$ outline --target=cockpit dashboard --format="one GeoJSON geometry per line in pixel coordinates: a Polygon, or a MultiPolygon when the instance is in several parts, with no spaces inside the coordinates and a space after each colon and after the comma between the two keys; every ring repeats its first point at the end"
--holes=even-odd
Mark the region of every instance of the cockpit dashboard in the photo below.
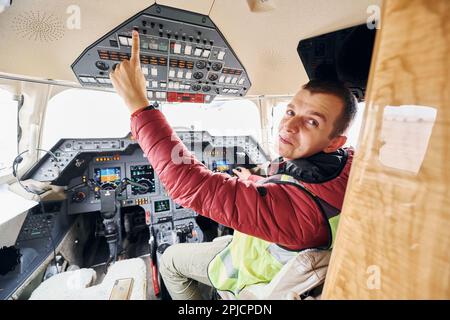
{"type": "MultiPolygon", "coordinates": [[[[0,299],[10,298],[17,289],[22,286],[39,265],[50,258],[54,249],[66,238],[69,231],[80,216],[97,220],[108,211],[117,212],[112,219],[119,229],[118,233],[119,243],[134,230],[148,230],[157,260],[167,247],[175,243],[198,243],[212,240],[199,221],[200,216],[193,210],[182,206],[172,199],[136,140],[129,135],[123,138],[89,139],[61,139],[22,177],[22,181],[30,179],[64,187],[66,199],[55,201],[44,201],[29,211],[17,239],[15,247],[18,251],[19,266],[5,275],[0,275],[0,299]],[[114,201],[109,201],[105,195],[114,194],[114,201]]],[[[177,135],[191,153],[206,167],[212,171],[231,175],[234,168],[239,167],[252,168],[269,160],[267,155],[252,136],[214,136],[205,131],[185,131],[176,131],[177,135]]],[[[107,219],[95,225],[95,237],[108,236],[108,225],[104,223],[107,219]]],[[[79,230],[84,235],[88,230],[79,230]]]]}

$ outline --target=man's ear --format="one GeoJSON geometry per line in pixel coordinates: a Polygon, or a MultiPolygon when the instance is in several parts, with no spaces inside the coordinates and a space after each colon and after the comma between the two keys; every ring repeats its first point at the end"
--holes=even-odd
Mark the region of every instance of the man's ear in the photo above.
{"type": "Polygon", "coordinates": [[[323,148],[323,152],[328,153],[334,152],[345,144],[347,140],[347,137],[342,135],[338,135],[340,136],[335,137],[331,140],[329,145],[324,149],[323,148]]]}

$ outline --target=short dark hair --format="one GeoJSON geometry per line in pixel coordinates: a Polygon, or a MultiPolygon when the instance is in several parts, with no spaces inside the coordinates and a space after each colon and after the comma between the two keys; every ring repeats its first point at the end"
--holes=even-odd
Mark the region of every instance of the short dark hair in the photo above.
{"type": "Polygon", "coordinates": [[[318,93],[327,94],[333,95],[339,98],[343,103],[343,111],[334,124],[334,129],[329,137],[335,137],[341,135],[348,128],[355,116],[357,111],[357,101],[355,97],[347,87],[343,83],[338,81],[324,80],[311,80],[306,84],[302,88],[309,91],[312,94],[318,93]]]}

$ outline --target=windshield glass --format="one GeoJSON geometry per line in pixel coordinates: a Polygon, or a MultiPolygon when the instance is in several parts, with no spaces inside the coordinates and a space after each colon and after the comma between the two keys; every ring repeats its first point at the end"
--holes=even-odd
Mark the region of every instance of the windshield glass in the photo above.
{"type": "Polygon", "coordinates": [[[0,177],[12,173],[12,163],[17,154],[17,150],[18,144],[17,140],[18,128],[18,102],[11,93],[4,89],[0,89],[0,108],[1,112],[0,123],[0,145],[2,149],[0,156],[0,177]]]}
{"type": "MultiPolygon", "coordinates": [[[[129,113],[121,98],[116,93],[81,89],[68,89],[51,98],[47,107],[43,132],[42,145],[43,149],[50,149],[60,138],[93,138],[124,137],[130,132],[130,118],[129,113]]],[[[253,100],[241,99],[214,102],[210,104],[193,104],[189,103],[163,104],[159,108],[166,116],[169,122],[175,129],[186,130],[207,130],[213,135],[252,135],[257,141],[261,140],[259,111],[253,100]]]]}

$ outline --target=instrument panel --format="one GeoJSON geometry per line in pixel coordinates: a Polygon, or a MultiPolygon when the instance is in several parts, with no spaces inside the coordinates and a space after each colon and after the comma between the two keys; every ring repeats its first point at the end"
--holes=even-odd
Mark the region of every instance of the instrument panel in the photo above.
{"type": "Polygon", "coordinates": [[[132,40],[131,35],[133,30],[137,30],[140,35],[141,65],[146,81],[148,98],[153,101],[209,103],[218,95],[240,97],[245,95],[251,86],[251,82],[245,69],[220,31],[208,16],[156,4],[139,13],[111,31],[86,49],[71,66],[78,80],[82,86],[98,88],[111,88],[112,84],[108,73],[113,69],[114,65],[130,58],[132,40]]]}
{"type": "MultiPolygon", "coordinates": [[[[41,181],[50,181],[56,185],[67,186],[67,213],[70,215],[97,212],[102,210],[101,190],[116,190],[116,207],[121,208],[139,206],[144,209],[146,223],[155,234],[157,244],[172,244],[178,242],[203,242],[203,234],[195,219],[197,213],[176,203],[168,194],[156,173],[137,142],[129,136],[124,138],[106,139],[62,139],[50,151],[55,155],[46,154],[23,178],[41,181]]],[[[207,131],[178,131],[177,135],[189,150],[211,171],[232,174],[232,169],[238,166],[242,166],[250,168],[269,160],[257,142],[250,136],[211,136],[207,131]]]]}

